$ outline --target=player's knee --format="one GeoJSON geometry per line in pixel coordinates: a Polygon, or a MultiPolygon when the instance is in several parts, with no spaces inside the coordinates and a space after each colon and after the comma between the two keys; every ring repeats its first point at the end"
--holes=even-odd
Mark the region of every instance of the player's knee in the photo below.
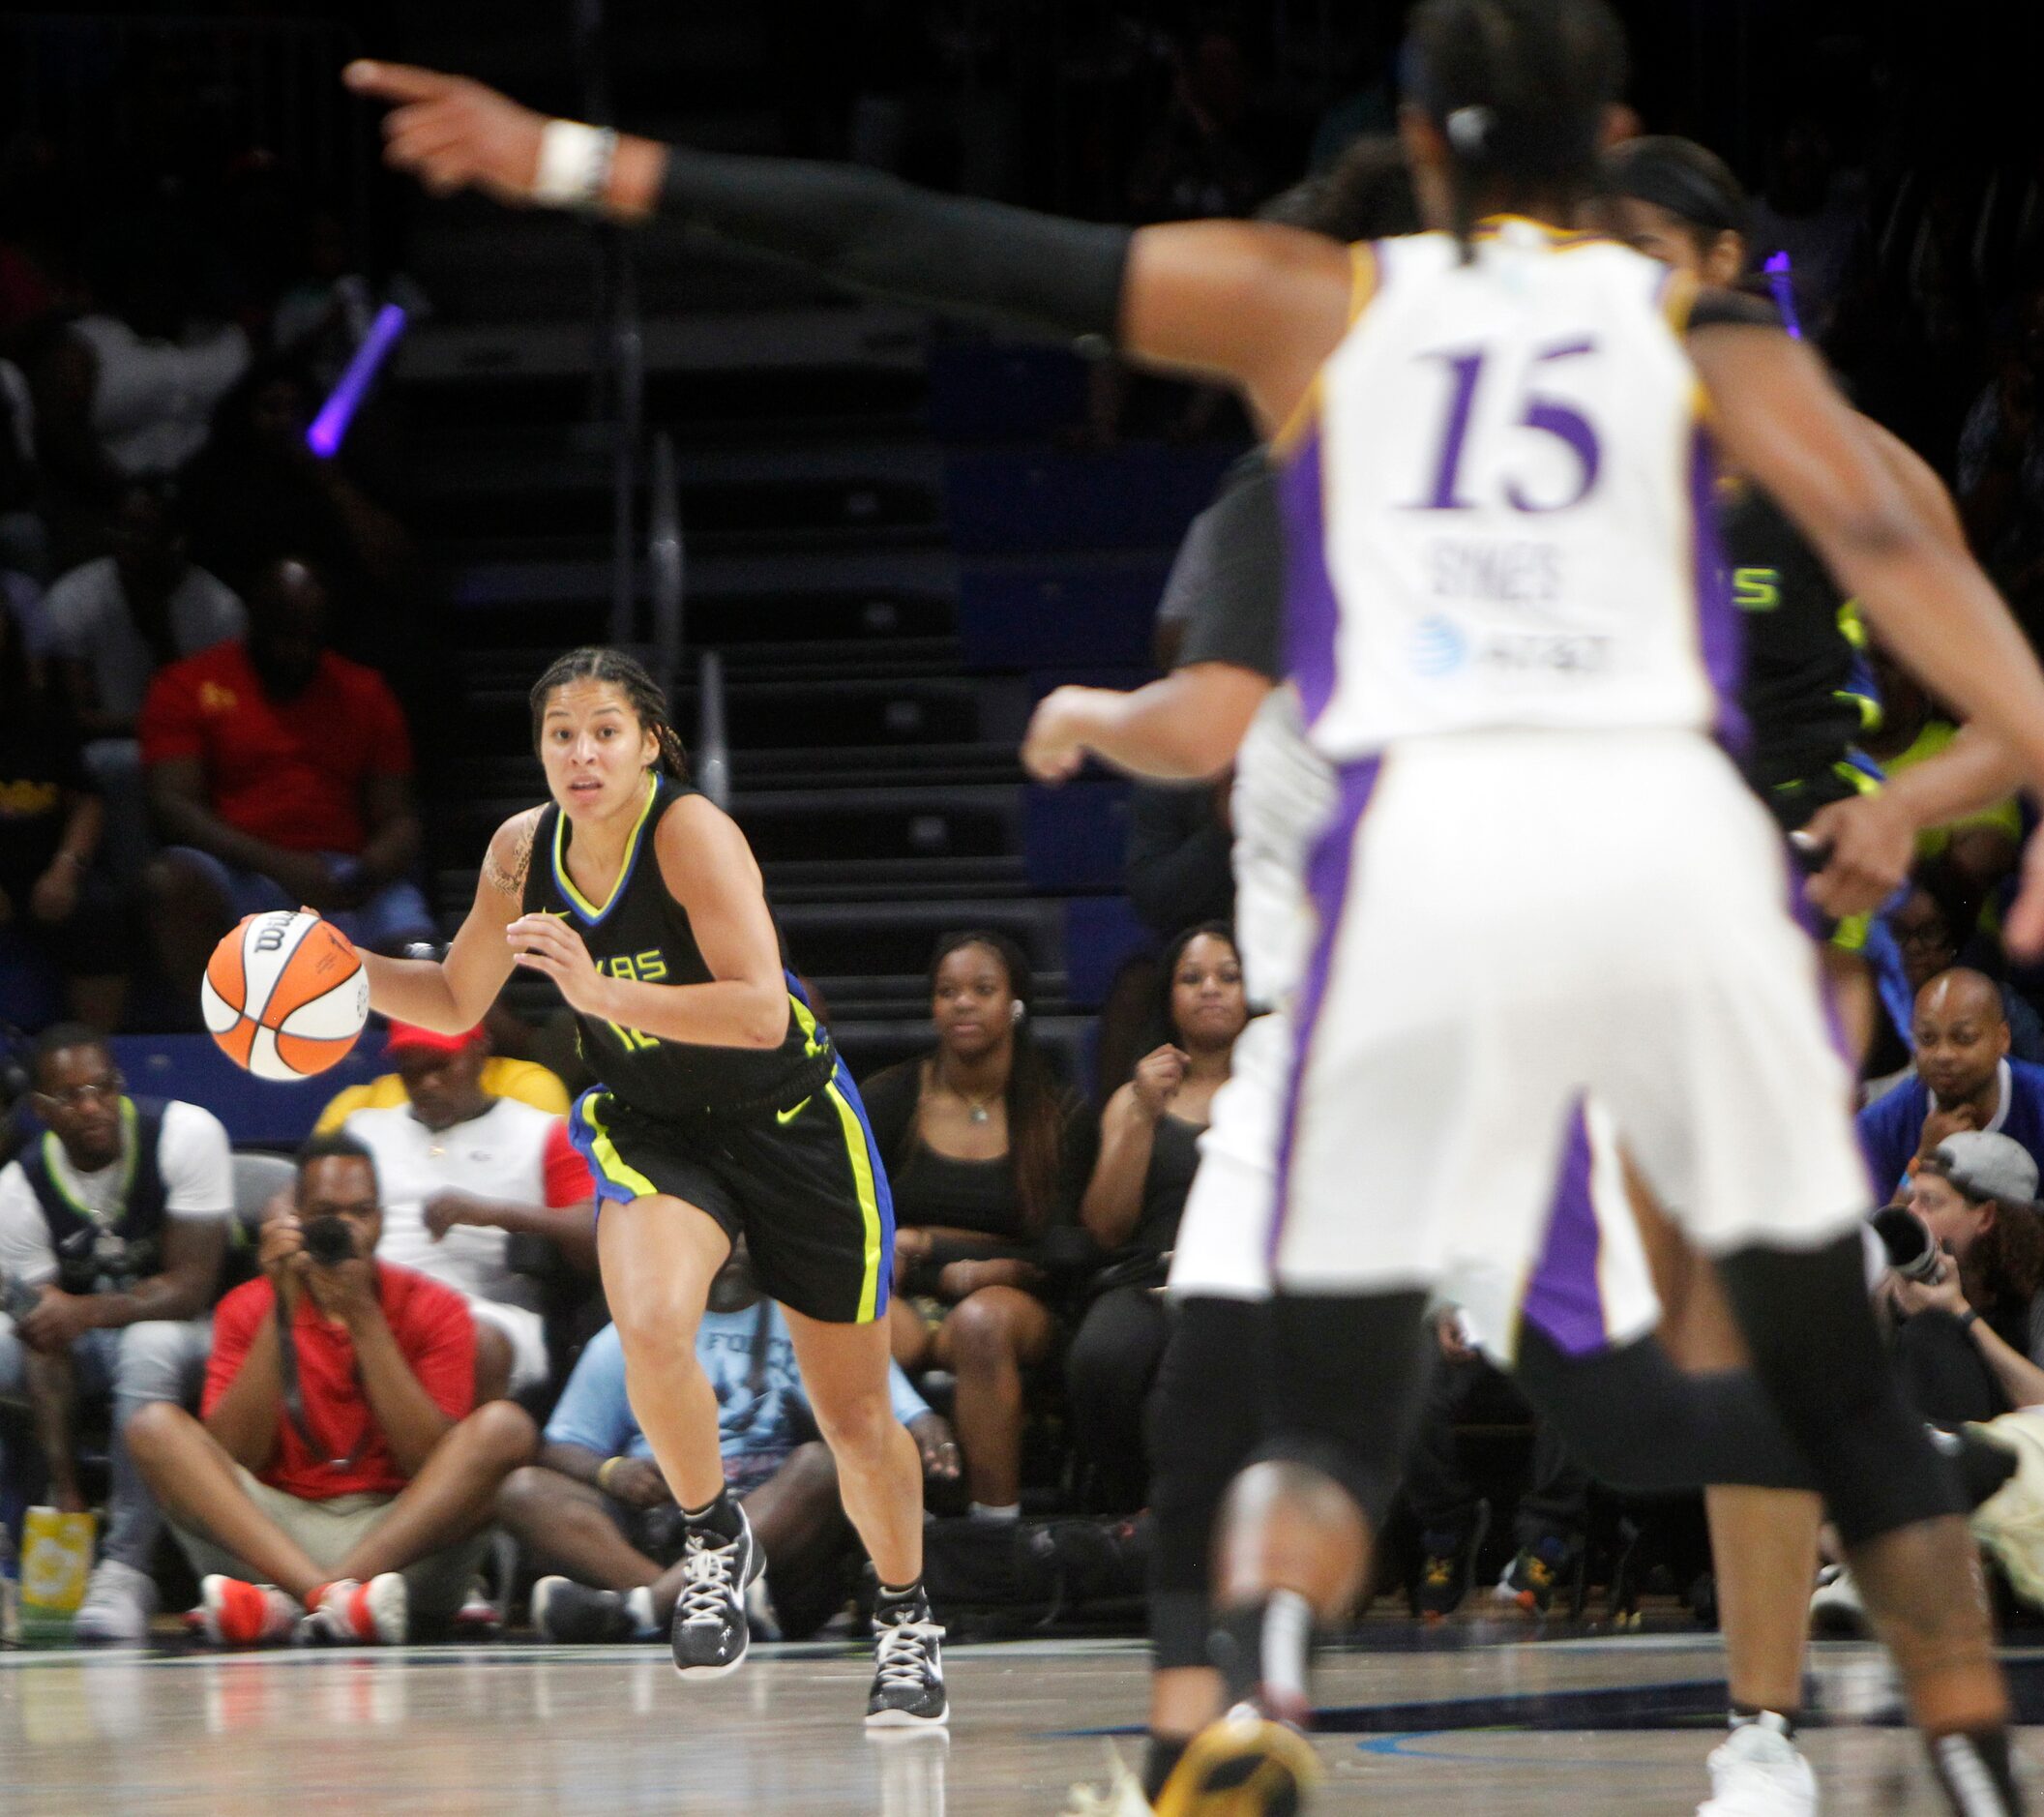
{"type": "Polygon", "coordinates": [[[628,1376],[664,1380],[699,1373],[696,1353],[696,1318],[681,1301],[651,1294],[633,1296],[630,1305],[613,1305],[613,1320],[627,1362],[628,1376]]]}
{"type": "Polygon", "coordinates": [[[813,1412],[830,1451],[854,1458],[876,1457],[885,1447],[896,1423],[889,1396],[884,1387],[877,1390],[813,1395],[813,1412]]]}

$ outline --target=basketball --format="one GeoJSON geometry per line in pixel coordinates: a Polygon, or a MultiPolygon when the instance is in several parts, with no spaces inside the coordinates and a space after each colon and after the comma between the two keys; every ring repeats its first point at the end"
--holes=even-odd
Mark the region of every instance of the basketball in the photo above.
{"type": "Polygon", "coordinates": [[[259,1078],[289,1083],[323,1072],[348,1055],[365,1025],[369,1009],[369,980],[357,953],[344,935],[311,910],[272,910],[247,917],[218,943],[201,986],[201,1010],[207,1029],[229,1058],[259,1078]]]}

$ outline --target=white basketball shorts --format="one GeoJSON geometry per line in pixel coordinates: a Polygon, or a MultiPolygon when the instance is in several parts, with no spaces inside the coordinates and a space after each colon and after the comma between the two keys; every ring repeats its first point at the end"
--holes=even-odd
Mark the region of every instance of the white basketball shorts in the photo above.
{"type": "Polygon", "coordinates": [[[1654,733],[1486,733],[1404,743],[1382,760],[1339,771],[1339,804],[1312,847],[1305,880],[1318,927],[1294,1009],[1293,1051],[1276,1148],[1274,1278],[1286,1292],[1346,1294],[1436,1288],[1471,1256],[1504,1271],[1539,1259],[1575,1123],[1591,1098],[1609,1114],[1656,1198],[1708,1253],[1758,1243],[1812,1249],[1851,1230],[1873,1199],[1849,1118],[1851,1075],[1830,1035],[1815,946],[1793,912],[1793,883],[1778,833],[1723,754],[1699,735],[1654,733]]]}

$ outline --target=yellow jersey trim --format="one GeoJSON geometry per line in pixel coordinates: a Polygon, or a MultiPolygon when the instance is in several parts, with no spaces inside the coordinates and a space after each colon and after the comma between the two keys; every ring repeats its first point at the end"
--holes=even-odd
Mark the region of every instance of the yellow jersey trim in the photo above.
{"type": "Polygon", "coordinates": [[[868,1324],[875,1318],[882,1263],[883,1230],[874,1173],[863,1124],[856,1111],[834,1080],[825,1086],[825,1094],[838,1115],[845,1144],[864,1230],[864,1259],[861,1293],[855,1321],[868,1324]]]}
{"type": "Polygon", "coordinates": [[[566,819],[564,812],[556,815],[552,860],[557,884],[583,918],[593,923],[601,921],[615,904],[631,878],[646,823],[659,793],[658,776],[648,774],[646,797],[628,839],[620,868],[609,894],[601,908],[592,905],[574,883],[566,866],[564,837],[566,819]]]}

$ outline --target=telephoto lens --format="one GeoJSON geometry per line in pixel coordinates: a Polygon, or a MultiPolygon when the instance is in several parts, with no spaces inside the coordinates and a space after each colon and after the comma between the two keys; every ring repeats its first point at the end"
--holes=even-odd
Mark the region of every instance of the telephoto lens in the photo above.
{"type": "Polygon", "coordinates": [[[1903,1278],[1932,1285],[1942,1278],[1944,1262],[1942,1251],[1925,1221],[1907,1206],[1889,1206],[1874,1213],[1870,1221],[1886,1253],[1889,1264],[1903,1278]]]}

